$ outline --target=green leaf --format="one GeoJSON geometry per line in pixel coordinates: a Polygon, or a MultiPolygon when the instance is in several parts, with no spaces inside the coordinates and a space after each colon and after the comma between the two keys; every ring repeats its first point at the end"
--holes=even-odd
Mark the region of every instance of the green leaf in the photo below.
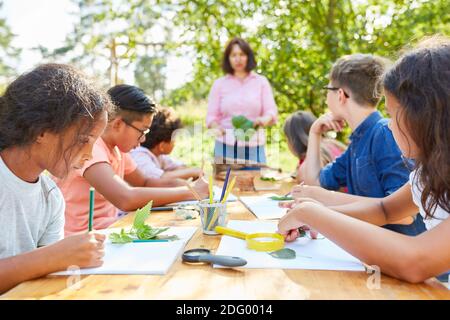
{"type": "Polygon", "coordinates": [[[295,259],[296,257],[296,252],[293,250],[288,248],[284,248],[277,251],[272,252],[268,253],[273,257],[279,259],[295,259]]]}
{"type": "Polygon", "coordinates": [[[152,202],[154,201],[150,201],[148,204],[143,207],[139,209],[136,210],[135,219],[134,218],[133,228],[137,229],[142,228],[145,224],[145,222],[150,215],[150,211],[152,207],[152,202]]]}
{"type": "Polygon", "coordinates": [[[272,196],[268,198],[272,199],[270,200],[279,201],[289,201],[294,200],[292,196],[272,196]]]}
{"type": "Polygon", "coordinates": [[[110,241],[115,244],[120,244],[129,243],[133,241],[133,238],[128,235],[125,231],[124,229],[121,229],[120,233],[111,233],[109,236],[110,241]]]}
{"type": "Polygon", "coordinates": [[[164,236],[158,237],[158,235],[168,230],[170,227],[160,228],[153,228],[149,225],[145,224],[146,219],[150,216],[150,212],[152,205],[152,200],[147,205],[140,209],[136,210],[136,213],[132,228],[128,231],[121,229],[121,233],[111,233],[109,237],[112,243],[118,244],[125,243],[129,243],[137,239],[142,240],[161,239],[178,240],[178,236],[164,236]]]}
{"type": "Polygon", "coordinates": [[[169,236],[167,235],[162,235],[164,236],[160,236],[156,239],[165,239],[171,241],[180,240],[180,238],[176,235],[169,236]]]}
{"type": "Polygon", "coordinates": [[[253,127],[253,122],[244,116],[242,115],[238,115],[240,116],[236,116],[232,117],[232,124],[235,129],[241,129],[245,130],[252,129],[253,127]]]}
{"type": "Polygon", "coordinates": [[[299,233],[299,237],[305,237],[306,235],[306,231],[302,228],[300,228],[302,227],[298,228],[299,233]]]}
{"type": "Polygon", "coordinates": [[[238,115],[240,116],[236,116],[232,117],[232,124],[234,128],[234,133],[237,139],[243,141],[249,141],[251,137],[255,134],[256,130],[254,128],[254,123],[243,115],[238,115]]]}
{"type": "Polygon", "coordinates": [[[260,179],[260,180],[265,181],[271,181],[273,182],[277,180],[273,177],[265,177],[261,176],[260,179]]]}

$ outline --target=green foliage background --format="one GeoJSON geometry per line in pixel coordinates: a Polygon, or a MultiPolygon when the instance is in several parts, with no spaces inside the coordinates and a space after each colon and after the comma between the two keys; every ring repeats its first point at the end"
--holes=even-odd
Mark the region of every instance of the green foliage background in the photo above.
{"type": "MultiPolygon", "coordinates": [[[[43,47],[38,48],[44,61],[70,62],[96,74],[106,87],[122,81],[122,69],[134,66],[135,83],[145,89],[151,95],[158,93],[158,100],[162,104],[176,107],[186,125],[190,126],[196,121],[204,122],[207,96],[214,80],[223,75],[220,65],[223,51],[227,41],[235,35],[247,39],[256,53],[258,66],[256,71],[266,76],[271,83],[280,114],[280,121],[272,130],[279,130],[286,117],[295,110],[310,110],[317,116],[325,111],[325,93],[320,88],[327,83],[327,75],[334,61],[342,55],[359,52],[375,54],[395,59],[401,51],[425,36],[436,34],[450,35],[450,0],[232,0],[71,0],[79,7],[79,20],[61,48],[51,51],[43,47]],[[193,70],[190,81],[172,91],[166,90],[165,75],[168,53],[191,58],[193,70]]],[[[5,57],[16,57],[17,51],[11,50],[10,43],[13,36],[4,20],[0,18],[0,60],[0,76],[13,72],[5,57]]],[[[286,151],[286,142],[281,137],[281,147],[286,151]]],[[[182,144],[193,144],[192,140],[182,140],[182,144]]],[[[338,137],[344,141],[348,131],[338,137]]],[[[177,149],[176,153],[183,154],[186,150],[177,149]]],[[[191,163],[198,163],[200,158],[196,157],[191,163]]],[[[290,158],[284,162],[296,162],[290,158]]]]}

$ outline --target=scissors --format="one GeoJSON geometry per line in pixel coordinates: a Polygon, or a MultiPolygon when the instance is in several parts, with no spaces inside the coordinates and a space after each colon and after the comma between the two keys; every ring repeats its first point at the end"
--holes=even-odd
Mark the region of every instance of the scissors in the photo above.
{"type": "Polygon", "coordinates": [[[183,253],[182,258],[183,262],[196,263],[208,263],[215,264],[228,267],[237,267],[246,265],[248,263],[245,259],[238,257],[221,255],[217,255],[211,254],[211,250],[201,248],[188,250],[183,253]]]}
{"type": "Polygon", "coordinates": [[[247,242],[247,248],[257,251],[261,251],[270,252],[279,250],[284,247],[284,237],[277,233],[257,233],[249,234],[228,228],[220,226],[216,226],[215,231],[221,234],[230,236],[242,239],[247,242]]]}

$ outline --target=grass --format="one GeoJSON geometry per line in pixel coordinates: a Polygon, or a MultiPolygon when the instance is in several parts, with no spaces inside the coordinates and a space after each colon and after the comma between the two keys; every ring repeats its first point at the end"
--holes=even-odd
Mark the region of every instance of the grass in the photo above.
{"type": "MultiPolygon", "coordinates": [[[[177,158],[183,161],[188,165],[200,167],[203,158],[206,163],[212,163],[215,138],[207,133],[205,124],[207,105],[206,101],[197,102],[191,101],[183,105],[174,108],[182,120],[184,128],[177,133],[175,138],[176,144],[172,155],[177,158]]],[[[282,121],[278,121],[280,122],[268,132],[269,139],[266,148],[267,164],[272,167],[280,168],[285,172],[291,172],[295,170],[298,160],[292,155],[288,149],[286,140],[282,131],[282,121]]],[[[205,168],[206,172],[211,169],[205,168]]]]}

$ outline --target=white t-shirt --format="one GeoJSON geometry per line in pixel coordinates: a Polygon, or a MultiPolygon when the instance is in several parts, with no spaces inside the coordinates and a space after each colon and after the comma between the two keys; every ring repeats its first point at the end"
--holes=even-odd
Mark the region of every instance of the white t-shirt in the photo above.
{"type": "Polygon", "coordinates": [[[184,163],[180,161],[171,158],[167,155],[161,155],[157,156],[148,149],[144,147],[140,146],[131,151],[130,154],[136,163],[139,170],[145,175],[149,177],[156,178],[161,178],[165,171],[172,171],[180,168],[184,166],[184,163]]]}
{"type": "Polygon", "coordinates": [[[64,217],[65,203],[61,192],[53,181],[48,176],[41,174],[38,181],[34,183],[29,183],[24,181],[19,178],[12,172],[8,168],[0,156],[0,258],[4,258],[17,255],[56,242],[64,237],[64,217]]]}
{"type": "Polygon", "coordinates": [[[431,217],[425,218],[426,214],[424,208],[422,207],[421,200],[422,189],[419,184],[417,170],[415,170],[410,173],[409,182],[411,186],[413,201],[419,209],[419,211],[422,216],[427,230],[429,230],[435,227],[450,216],[450,213],[446,211],[442,208],[438,206],[436,208],[432,219],[431,217]]]}

